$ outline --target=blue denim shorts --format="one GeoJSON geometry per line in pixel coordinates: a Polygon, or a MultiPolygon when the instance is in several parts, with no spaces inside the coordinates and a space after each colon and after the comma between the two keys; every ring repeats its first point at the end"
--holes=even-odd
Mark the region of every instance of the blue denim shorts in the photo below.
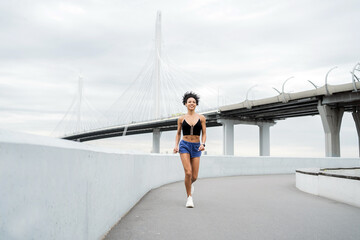
{"type": "Polygon", "coordinates": [[[201,151],[199,151],[200,143],[201,142],[197,142],[195,143],[182,140],[181,139],[179,146],[179,152],[182,153],[188,153],[190,154],[190,158],[200,157],[201,155],[201,151]]]}

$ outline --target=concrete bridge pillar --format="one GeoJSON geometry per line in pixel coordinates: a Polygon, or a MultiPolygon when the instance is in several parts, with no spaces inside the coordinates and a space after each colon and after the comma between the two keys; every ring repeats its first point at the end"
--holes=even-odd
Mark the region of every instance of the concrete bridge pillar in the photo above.
{"type": "Polygon", "coordinates": [[[270,156],[270,127],[274,125],[274,123],[263,123],[258,125],[259,127],[259,150],[260,156],[270,156]]]}
{"type": "Polygon", "coordinates": [[[153,131],[153,136],[152,149],[152,153],[160,153],[160,141],[161,133],[159,128],[155,128],[153,131]]]}
{"type": "Polygon", "coordinates": [[[235,122],[234,120],[220,119],[217,121],[223,125],[223,154],[226,155],[234,155],[234,126],[235,122]]]}
{"type": "Polygon", "coordinates": [[[354,108],[354,110],[352,114],[353,116],[354,121],[356,126],[358,136],[359,154],[359,158],[360,156],[360,107],[356,107],[358,108],[354,108]]]}
{"type": "Polygon", "coordinates": [[[340,157],[340,132],[342,117],[344,112],[344,108],[331,108],[330,106],[326,105],[318,105],[318,111],[319,111],[323,126],[325,134],[325,153],[326,157],[340,157]]]}

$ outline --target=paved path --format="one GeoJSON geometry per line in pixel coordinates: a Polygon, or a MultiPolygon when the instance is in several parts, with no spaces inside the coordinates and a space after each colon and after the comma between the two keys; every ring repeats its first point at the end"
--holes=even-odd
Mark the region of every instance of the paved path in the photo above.
{"type": "Polygon", "coordinates": [[[306,239],[355,239],[360,240],[360,208],[355,207],[301,192],[295,186],[295,175],[266,175],[262,176],[246,176],[204,179],[199,179],[195,184],[194,200],[195,208],[191,209],[185,208],[186,197],[183,182],[169,184],[149,192],[110,232],[105,239],[109,240],[118,239],[133,239],[140,240],[155,239],[174,240],[178,239],[185,240],[196,239],[200,240],[225,239],[306,239]]]}

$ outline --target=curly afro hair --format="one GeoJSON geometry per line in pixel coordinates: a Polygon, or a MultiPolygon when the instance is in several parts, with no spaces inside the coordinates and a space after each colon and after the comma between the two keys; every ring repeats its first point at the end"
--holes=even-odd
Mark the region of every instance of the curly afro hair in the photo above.
{"type": "Polygon", "coordinates": [[[191,92],[186,92],[183,96],[183,104],[185,105],[188,99],[190,98],[194,98],[196,102],[196,106],[197,104],[198,106],[200,97],[195,93],[190,91],[191,92]]]}

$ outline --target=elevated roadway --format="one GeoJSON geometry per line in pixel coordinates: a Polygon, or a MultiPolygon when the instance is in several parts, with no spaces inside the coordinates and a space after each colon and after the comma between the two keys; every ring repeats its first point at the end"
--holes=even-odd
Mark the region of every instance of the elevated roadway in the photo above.
{"type": "MultiPolygon", "coordinates": [[[[274,125],[276,121],[290,118],[306,116],[321,115],[326,137],[326,156],[340,156],[339,134],[342,116],[345,111],[354,113],[353,114],[359,135],[360,129],[360,89],[360,82],[338,85],[326,85],[322,87],[306,91],[294,93],[282,93],[278,96],[257,100],[247,100],[240,103],[223,106],[207,112],[203,112],[207,119],[207,127],[224,126],[224,144],[224,154],[233,155],[233,128],[234,124],[251,124],[260,126],[260,155],[270,155],[269,131],[269,127],[274,125]]],[[[177,129],[177,116],[168,118],[108,127],[70,135],[63,137],[65,139],[78,141],[82,142],[87,141],[121,136],[148,133],[154,133],[153,152],[159,152],[159,144],[160,132],[173,131],[177,129]]]]}

